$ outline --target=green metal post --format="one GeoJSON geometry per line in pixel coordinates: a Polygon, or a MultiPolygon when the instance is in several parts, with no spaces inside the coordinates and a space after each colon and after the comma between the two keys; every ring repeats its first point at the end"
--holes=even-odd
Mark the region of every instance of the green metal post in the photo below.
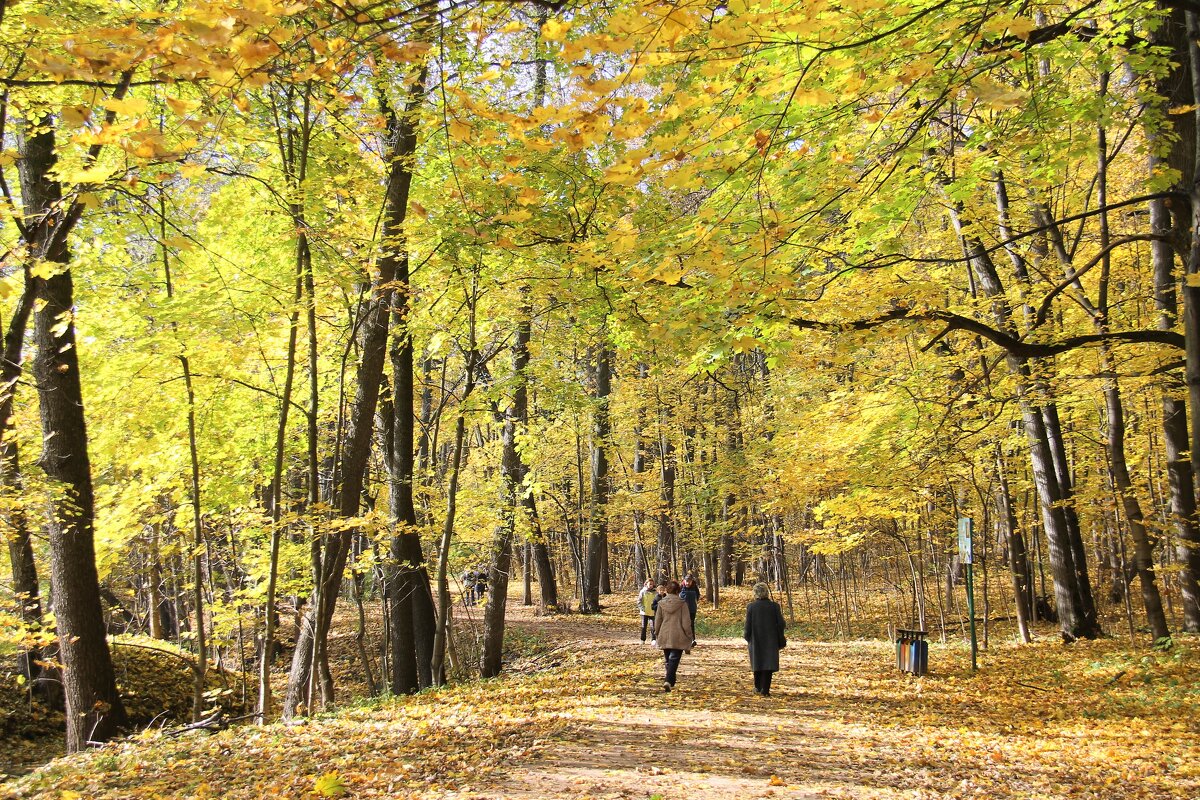
{"type": "Polygon", "coordinates": [[[976,672],[977,668],[977,661],[978,647],[976,631],[974,604],[973,579],[973,564],[969,562],[965,565],[966,571],[966,580],[967,606],[970,623],[971,651],[971,665],[972,673],[976,672]]]}

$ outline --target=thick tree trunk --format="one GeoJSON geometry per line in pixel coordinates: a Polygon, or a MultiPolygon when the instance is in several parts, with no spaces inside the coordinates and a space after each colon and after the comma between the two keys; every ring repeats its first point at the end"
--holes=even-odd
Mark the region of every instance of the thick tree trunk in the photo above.
{"type": "MultiPolygon", "coordinates": [[[[393,369],[392,438],[387,460],[389,472],[390,517],[398,524],[390,546],[391,562],[388,573],[389,623],[392,667],[391,686],[393,694],[411,693],[431,685],[430,663],[435,622],[433,601],[423,555],[413,494],[415,474],[414,353],[407,325],[408,311],[408,292],[406,288],[397,292],[394,299],[395,316],[398,329],[393,339],[391,359],[393,369]]],[[[409,265],[405,258],[397,274],[397,286],[408,287],[409,265]]]]}
{"type": "MultiPolygon", "coordinates": [[[[394,694],[410,693],[434,684],[431,670],[436,622],[434,604],[423,554],[414,499],[416,467],[415,358],[409,324],[412,290],[407,242],[398,226],[390,235],[398,237],[392,309],[395,325],[391,353],[393,371],[392,430],[391,447],[386,459],[389,473],[390,516],[398,524],[390,545],[391,564],[388,573],[389,622],[392,666],[391,686],[394,694]]],[[[423,96],[426,73],[422,70],[411,85],[403,116],[390,118],[397,162],[410,170],[416,144],[417,114],[423,96]]],[[[395,202],[407,203],[407,184],[402,197],[397,195],[395,202]]],[[[427,405],[432,403],[431,395],[426,398],[427,405]]],[[[402,204],[397,210],[403,214],[402,204]]]]}
{"type": "MultiPolygon", "coordinates": [[[[1053,477],[1059,485],[1059,499],[1071,549],[1072,567],[1076,576],[1075,580],[1081,636],[1092,639],[1101,632],[1087,567],[1087,552],[1074,502],[1074,484],[1067,456],[1057,405],[1052,401],[1040,406],[1053,467],[1053,477]]],[[[1039,394],[1049,397],[1049,388],[1038,385],[1039,394]]]]}
{"type": "Polygon", "coordinates": [[[94,546],[94,499],[74,325],[73,285],[66,239],[83,210],[75,204],[63,211],[61,186],[51,177],[55,161],[55,137],[51,127],[34,134],[19,136],[20,172],[30,255],[55,265],[59,272],[49,278],[34,278],[37,309],[34,314],[34,335],[37,351],[33,369],[38,391],[43,434],[43,452],[39,463],[56,488],[49,524],[51,583],[53,587],[67,719],[67,750],[73,752],[84,749],[89,741],[103,741],[114,737],[128,721],[117,688],[102,615],[94,546]]]}
{"type": "Polygon", "coordinates": [[[531,526],[531,550],[538,581],[542,608],[543,611],[557,611],[559,607],[556,578],[547,543],[540,522],[540,517],[531,491],[522,494],[521,501],[531,526]]]}
{"type": "MultiPolygon", "coordinates": [[[[1196,454],[1200,452],[1200,172],[1196,161],[1200,158],[1200,127],[1197,123],[1200,112],[1196,107],[1196,98],[1200,97],[1200,50],[1196,44],[1200,36],[1200,15],[1190,11],[1184,14],[1186,34],[1181,36],[1177,9],[1172,8],[1165,30],[1174,48],[1171,61],[1188,65],[1188,90],[1181,88],[1171,96],[1188,96],[1186,108],[1192,108],[1194,113],[1170,114],[1177,143],[1169,152],[1169,164],[1181,172],[1180,188],[1188,194],[1188,204],[1179,203],[1187,210],[1172,208],[1178,240],[1183,240],[1186,247],[1185,274],[1181,290],[1184,308],[1183,319],[1185,342],[1185,377],[1190,415],[1190,445],[1188,449],[1192,455],[1193,491],[1198,491],[1194,481],[1200,480],[1200,470],[1196,469],[1196,454]]],[[[1193,552],[1187,563],[1195,569],[1198,563],[1193,552]]]]}
{"type": "MultiPolygon", "coordinates": [[[[1177,393],[1185,385],[1177,370],[1164,374],[1165,385],[1162,391],[1163,426],[1169,484],[1171,516],[1178,543],[1177,556],[1180,567],[1178,579],[1183,609],[1183,631],[1200,633],[1200,530],[1196,516],[1196,492],[1194,466],[1189,454],[1187,404],[1177,393]]],[[[1178,322],[1175,261],[1175,250],[1186,252],[1193,234],[1186,202],[1157,198],[1149,203],[1151,229],[1153,234],[1169,235],[1169,240],[1154,240],[1150,244],[1154,275],[1157,328],[1170,331],[1178,322]]],[[[1177,7],[1171,7],[1154,36],[1156,43],[1174,48],[1171,71],[1160,81],[1157,91],[1165,99],[1164,108],[1189,108],[1193,102],[1193,96],[1185,13],[1177,7]]],[[[1160,173],[1164,166],[1179,170],[1181,179],[1175,188],[1184,196],[1192,189],[1197,147],[1195,114],[1167,114],[1176,135],[1171,137],[1166,158],[1159,157],[1152,145],[1149,169],[1151,175],[1160,173]]],[[[1156,131],[1147,131],[1147,138],[1153,142],[1160,138],[1156,131]]]]}

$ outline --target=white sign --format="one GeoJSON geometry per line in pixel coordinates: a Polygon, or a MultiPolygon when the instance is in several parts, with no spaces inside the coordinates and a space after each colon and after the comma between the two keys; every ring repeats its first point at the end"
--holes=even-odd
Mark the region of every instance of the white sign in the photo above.
{"type": "Polygon", "coordinates": [[[973,522],[972,518],[958,518],[958,546],[961,563],[968,564],[973,564],[972,548],[973,522]]]}

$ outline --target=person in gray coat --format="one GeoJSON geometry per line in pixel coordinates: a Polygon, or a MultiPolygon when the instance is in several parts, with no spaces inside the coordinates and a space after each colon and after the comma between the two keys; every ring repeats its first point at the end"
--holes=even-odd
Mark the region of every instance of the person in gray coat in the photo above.
{"type": "Polygon", "coordinates": [[[760,582],[753,587],[754,600],[748,605],[744,628],[744,638],[748,644],[750,663],[755,682],[755,693],[764,696],[769,696],[773,673],[779,670],[779,651],[786,646],[785,630],[786,624],[779,604],[770,599],[768,585],[760,582]]]}
{"type": "Polygon", "coordinates": [[[689,652],[695,637],[687,604],[679,597],[680,585],[675,581],[670,581],[666,587],[666,594],[657,603],[654,626],[656,646],[664,652],[665,672],[663,688],[668,693],[675,686],[678,667],[683,653],[689,652]]]}

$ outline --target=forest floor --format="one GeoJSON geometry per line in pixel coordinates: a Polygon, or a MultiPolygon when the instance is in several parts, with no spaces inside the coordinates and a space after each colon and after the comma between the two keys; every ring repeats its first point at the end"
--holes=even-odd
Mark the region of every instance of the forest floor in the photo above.
{"type": "MultiPolygon", "coordinates": [[[[705,797],[772,798],[1197,798],[1200,786],[1200,641],[1183,639],[1169,652],[1132,651],[1117,639],[1064,645],[1047,637],[1031,646],[997,645],[981,655],[979,672],[971,675],[969,653],[961,644],[931,646],[931,673],[921,679],[895,671],[893,646],[883,641],[815,642],[792,636],[769,698],[755,696],[741,639],[704,635],[683,662],[675,692],[662,692],[660,653],[637,640],[636,623],[617,608],[599,617],[538,617],[516,607],[510,631],[529,646],[500,679],[468,682],[406,698],[363,701],[295,725],[247,726],[217,733],[149,733],[87,754],[57,760],[31,775],[0,785],[0,798],[272,797],[358,797],[495,799],[538,798],[669,800],[705,797]]],[[[709,628],[733,633],[732,619],[709,628]]]]}

